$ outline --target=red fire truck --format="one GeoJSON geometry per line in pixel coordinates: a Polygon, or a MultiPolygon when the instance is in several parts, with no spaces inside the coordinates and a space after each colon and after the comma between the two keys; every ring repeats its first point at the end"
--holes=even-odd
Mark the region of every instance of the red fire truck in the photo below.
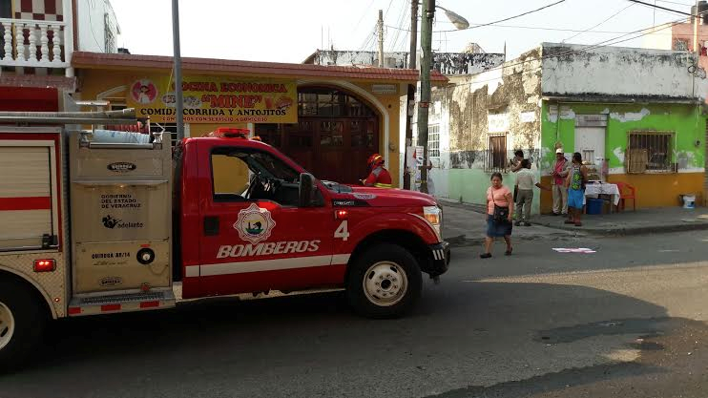
{"type": "Polygon", "coordinates": [[[78,125],[136,122],[129,111],[70,114],[0,114],[0,123],[28,122],[63,125],[67,127],[0,127],[0,356],[0,368],[19,365],[41,341],[43,327],[50,319],[168,308],[185,299],[277,291],[287,293],[326,288],[343,288],[353,308],[362,315],[379,318],[400,316],[412,306],[422,291],[422,272],[435,279],[447,270],[450,251],[441,236],[442,210],[431,196],[409,191],[346,186],[316,179],[293,161],[267,144],[248,138],[244,131],[220,128],[210,137],[187,138],[173,146],[160,133],[146,134],[98,130],[77,131],[78,125]]]}

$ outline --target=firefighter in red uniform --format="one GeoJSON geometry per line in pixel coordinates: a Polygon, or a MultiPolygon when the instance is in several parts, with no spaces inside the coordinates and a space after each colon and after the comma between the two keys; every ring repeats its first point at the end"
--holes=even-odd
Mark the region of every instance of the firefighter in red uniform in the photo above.
{"type": "Polygon", "coordinates": [[[378,154],[373,154],[368,160],[368,164],[370,171],[370,173],[366,179],[362,181],[363,186],[383,188],[392,188],[392,180],[389,172],[384,167],[384,160],[382,156],[378,154]]]}

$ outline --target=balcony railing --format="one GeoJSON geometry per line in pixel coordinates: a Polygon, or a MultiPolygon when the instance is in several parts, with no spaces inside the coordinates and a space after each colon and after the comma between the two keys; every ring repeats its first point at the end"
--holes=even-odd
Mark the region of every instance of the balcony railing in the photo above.
{"type": "Polygon", "coordinates": [[[65,22],[36,20],[28,20],[0,18],[0,66],[55,68],[65,68],[69,66],[66,60],[65,50],[63,45],[65,22]]]}

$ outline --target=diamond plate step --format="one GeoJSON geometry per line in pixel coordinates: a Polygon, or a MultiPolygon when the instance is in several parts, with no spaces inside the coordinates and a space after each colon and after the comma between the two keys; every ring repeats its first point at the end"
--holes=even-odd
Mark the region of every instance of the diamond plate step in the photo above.
{"type": "Polygon", "coordinates": [[[163,290],[144,293],[121,294],[117,294],[94,296],[81,296],[72,298],[69,305],[68,314],[72,316],[91,315],[103,313],[108,313],[138,311],[149,310],[172,307],[175,305],[176,300],[172,290],[163,290]]]}

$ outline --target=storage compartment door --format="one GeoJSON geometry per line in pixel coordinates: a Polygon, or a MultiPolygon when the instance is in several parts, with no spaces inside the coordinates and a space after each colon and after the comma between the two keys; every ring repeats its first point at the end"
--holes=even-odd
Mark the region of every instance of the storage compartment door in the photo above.
{"type": "Polygon", "coordinates": [[[0,251],[32,250],[56,246],[56,223],[54,212],[56,197],[52,181],[54,173],[54,143],[50,141],[41,143],[10,141],[0,141],[0,251]]]}

